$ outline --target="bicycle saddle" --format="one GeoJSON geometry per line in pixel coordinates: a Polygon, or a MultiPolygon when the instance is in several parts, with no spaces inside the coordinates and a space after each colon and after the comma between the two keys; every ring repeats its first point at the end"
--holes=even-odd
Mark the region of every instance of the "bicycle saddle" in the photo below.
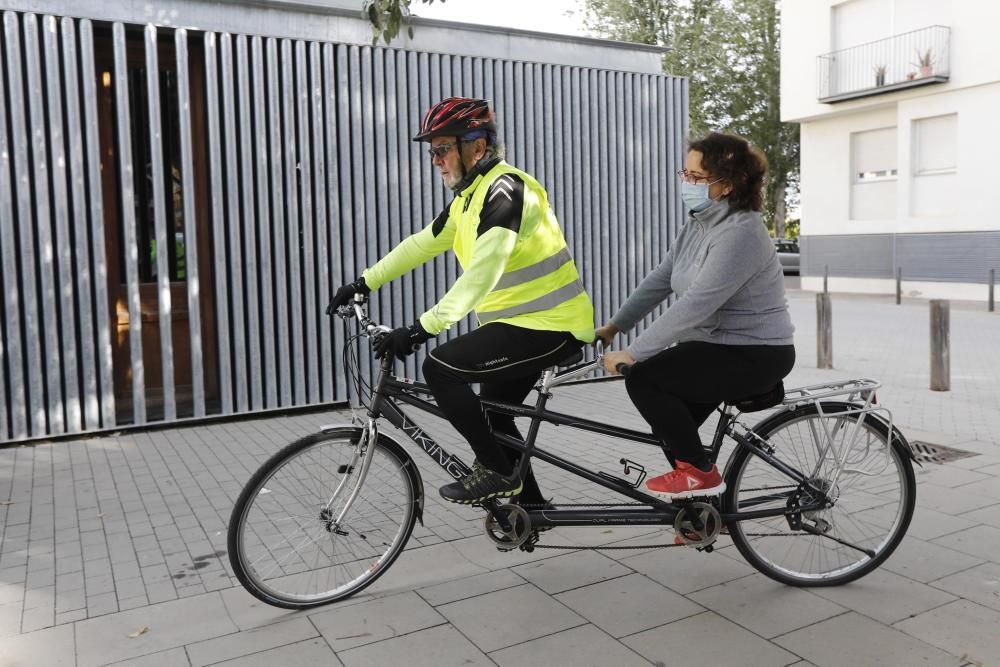
{"type": "Polygon", "coordinates": [[[579,348],[555,364],[558,367],[569,367],[580,363],[583,359],[583,349],[579,348]]]}
{"type": "Polygon", "coordinates": [[[773,388],[764,393],[745,397],[733,400],[725,400],[726,405],[735,407],[741,412],[751,412],[760,411],[778,405],[783,401],[785,392],[783,382],[779,381],[773,388]]]}

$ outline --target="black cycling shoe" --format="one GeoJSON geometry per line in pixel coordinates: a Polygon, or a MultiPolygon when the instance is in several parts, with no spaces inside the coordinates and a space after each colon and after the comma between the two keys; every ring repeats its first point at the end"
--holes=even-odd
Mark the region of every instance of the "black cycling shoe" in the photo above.
{"type": "Polygon", "coordinates": [[[509,479],[481,465],[475,466],[470,474],[455,482],[440,487],[439,493],[446,501],[464,504],[480,504],[494,498],[515,496],[521,493],[524,484],[519,478],[509,479]]]}

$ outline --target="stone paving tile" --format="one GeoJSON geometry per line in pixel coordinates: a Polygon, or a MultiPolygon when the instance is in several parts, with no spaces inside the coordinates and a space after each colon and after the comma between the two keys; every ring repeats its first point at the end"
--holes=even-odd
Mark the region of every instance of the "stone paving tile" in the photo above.
{"type": "Polygon", "coordinates": [[[973,601],[990,608],[1000,611],[1000,565],[992,562],[988,562],[983,564],[934,581],[930,585],[965,599],[973,601]]]}
{"type": "Polygon", "coordinates": [[[648,667],[649,662],[633,651],[592,625],[584,625],[494,652],[489,655],[500,667],[519,667],[525,665],[573,665],[577,667],[606,667],[611,664],[620,667],[648,667]]]}
{"type": "Polygon", "coordinates": [[[811,589],[812,593],[883,623],[891,624],[908,617],[916,615],[945,604],[956,599],[950,594],[883,569],[879,569],[858,580],[838,587],[823,587],[811,589]]]}
{"type": "Polygon", "coordinates": [[[532,585],[524,585],[441,606],[437,610],[448,619],[455,628],[485,652],[489,652],[541,637],[585,623],[584,619],[532,585]],[[504,618],[504,623],[498,623],[497,618],[504,618]]]}
{"type": "Polygon", "coordinates": [[[593,551],[580,551],[533,563],[517,566],[512,570],[547,593],[552,594],[613,578],[630,574],[631,570],[612,559],[593,551]]]}
{"type": "Polygon", "coordinates": [[[219,593],[222,599],[229,617],[237,625],[239,629],[244,631],[270,624],[277,623],[295,618],[300,612],[268,605],[254,597],[243,588],[240,586],[224,590],[219,593]]]}
{"type": "Polygon", "coordinates": [[[307,617],[299,617],[294,619],[245,632],[239,632],[187,645],[186,650],[192,667],[199,667],[240,657],[317,637],[320,633],[307,617]]]}
{"type": "Polygon", "coordinates": [[[983,559],[968,555],[945,546],[907,536],[884,564],[883,568],[921,582],[926,583],[982,563],[983,559]]]}
{"type": "Polygon", "coordinates": [[[996,499],[986,496],[978,496],[967,492],[962,488],[953,488],[927,483],[920,486],[917,493],[917,506],[921,508],[927,508],[948,514],[961,516],[968,512],[996,503],[996,499]]]}
{"type": "Polygon", "coordinates": [[[78,667],[89,667],[158,652],[179,646],[229,634],[238,630],[228,616],[219,594],[213,593],[197,597],[160,604],[81,621],[76,624],[78,667]],[[148,631],[134,638],[128,636],[148,626],[148,631]]]}
{"type": "Polygon", "coordinates": [[[145,656],[114,663],[107,667],[190,667],[190,663],[184,648],[175,648],[145,656]]]}
{"type": "Polygon", "coordinates": [[[632,574],[557,594],[555,598],[613,637],[620,637],[632,634],[703,612],[703,607],[639,574],[632,574]]]}
{"type": "Polygon", "coordinates": [[[346,667],[367,667],[377,665],[405,665],[409,667],[442,667],[446,665],[490,666],[495,664],[473,644],[450,625],[441,625],[399,637],[381,641],[354,649],[338,652],[338,656],[346,667]]]}
{"type": "Polygon", "coordinates": [[[27,666],[42,665],[54,667],[73,667],[77,664],[74,641],[74,628],[70,624],[58,627],[54,627],[0,640],[0,665],[27,666]]]}
{"type": "Polygon", "coordinates": [[[668,665],[700,664],[705,665],[753,665],[757,667],[783,667],[798,660],[796,656],[712,612],[707,612],[627,637],[621,641],[652,662],[668,665]]]}
{"type": "Polygon", "coordinates": [[[1000,635],[996,632],[1000,624],[1000,612],[966,600],[960,600],[897,623],[894,627],[925,642],[938,647],[971,663],[983,665],[990,664],[1000,658],[1000,635]]]}
{"type": "Polygon", "coordinates": [[[472,562],[462,556],[453,543],[441,543],[441,544],[404,550],[390,569],[365,590],[371,593],[393,593],[414,588],[444,583],[455,579],[484,573],[487,569],[472,562]]]}
{"type": "Polygon", "coordinates": [[[337,652],[445,623],[445,618],[413,592],[407,592],[345,607],[322,611],[311,615],[310,619],[332,648],[337,652]]]}
{"type": "Polygon", "coordinates": [[[500,570],[455,580],[416,590],[418,594],[431,605],[436,606],[524,584],[527,581],[510,570],[500,570]]]}
{"type": "Polygon", "coordinates": [[[986,560],[994,562],[1000,562],[1000,529],[992,526],[980,525],[932,541],[935,543],[986,560]]]}
{"type": "MultiPolygon", "coordinates": [[[[997,514],[1000,506],[993,506],[970,512],[965,513],[961,516],[954,516],[919,506],[915,508],[912,520],[907,532],[907,537],[914,537],[924,540],[929,540],[970,528],[980,523],[990,523],[976,514],[985,513],[991,517],[997,514]]],[[[921,490],[918,489],[918,497],[921,490]]]]}
{"type": "Polygon", "coordinates": [[[708,554],[685,547],[661,549],[621,559],[621,563],[679,593],[686,594],[752,574],[755,570],[740,559],[732,558],[718,551],[708,554]]]}
{"type": "Polygon", "coordinates": [[[839,605],[814,595],[809,591],[780,584],[760,574],[756,574],[690,594],[690,599],[724,617],[765,638],[772,638],[843,613],[847,610],[839,605]]]}
{"type": "Polygon", "coordinates": [[[820,667],[843,667],[847,665],[889,665],[933,667],[957,667],[964,662],[934,646],[856,613],[851,612],[776,638],[775,642],[820,667]]]}
{"type": "Polygon", "coordinates": [[[312,639],[219,663],[216,667],[271,667],[289,665],[295,665],[333,667],[341,667],[342,663],[322,639],[312,639]]]}

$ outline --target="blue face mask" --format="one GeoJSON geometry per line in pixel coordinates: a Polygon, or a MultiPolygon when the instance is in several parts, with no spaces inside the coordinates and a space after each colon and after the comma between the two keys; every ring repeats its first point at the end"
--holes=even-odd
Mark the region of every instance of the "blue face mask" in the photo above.
{"type": "Polygon", "coordinates": [[[702,211],[709,207],[715,200],[710,197],[709,192],[709,188],[712,183],[718,182],[719,179],[710,183],[689,183],[686,181],[681,181],[681,191],[680,196],[686,208],[691,211],[696,212],[702,211]]]}

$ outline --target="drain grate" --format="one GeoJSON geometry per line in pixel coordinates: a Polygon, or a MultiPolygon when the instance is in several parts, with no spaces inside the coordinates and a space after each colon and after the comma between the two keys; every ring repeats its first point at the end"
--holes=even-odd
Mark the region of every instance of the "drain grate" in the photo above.
{"type": "Polygon", "coordinates": [[[910,444],[916,459],[921,462],[928,463],[944,463],[970,457],[977,456],[978,452],[972,452],[920,441],[911,441],[910,444]]]}

